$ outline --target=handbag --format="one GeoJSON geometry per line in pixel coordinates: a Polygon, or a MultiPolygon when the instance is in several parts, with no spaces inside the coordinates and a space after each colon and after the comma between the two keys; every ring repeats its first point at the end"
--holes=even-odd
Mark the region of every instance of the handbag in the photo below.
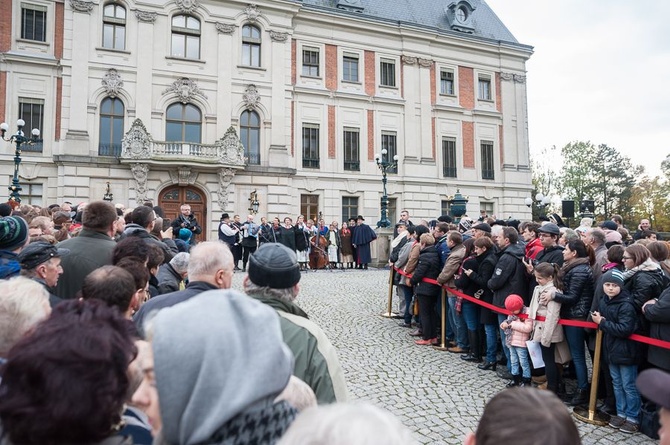
{"type": "Polygon", "coordinates": [[[572,360],[572,356],[571,356],[569,348],[566,341],[563,341],[556,344],[555,351],[555,362],[559,364],[563,364],[567,363],[572,360]]]}
{"type": "Polygon", "coordinates": [[[657,405],[650,401],[648,401],[642,404],[640,412],[640,432],[653,439],[659,439],[658,431],[660,427],[659,418],[659,409],[657,405]]]}

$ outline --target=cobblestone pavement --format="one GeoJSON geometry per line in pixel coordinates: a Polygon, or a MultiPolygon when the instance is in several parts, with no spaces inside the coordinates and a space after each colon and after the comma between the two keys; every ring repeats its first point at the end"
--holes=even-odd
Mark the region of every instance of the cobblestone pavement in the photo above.
{"type": "MultiPolygon", "coordinates": [[[[414,432],[418,442],[428,444],[461,444],[466,434],[475,429],[486,402],[499,391],[503,389],[506,382],[496,377],[494,372],[477,370],[475,365],[463,362],[457,354],[439,351],[427,346],[416,346],[408,333],[409,329],[398,327],[398,319],[387,319],[378,315],[386,311],[389,270],[371,270],[365,271],[347,270],[304,272],[300,283],[301,289],[297,302],[324,330],[340,353],[339,357],[345,372],[351,399],[364,400],[389,410],[414,432]]],[[[651,444],[658,443],[641,434],[627,435],[606,426],[596,426],[576,421],[584,444],[651,444]]],[[[234,287],[240,289],[244,273],[235,273],[234,287]]]]}

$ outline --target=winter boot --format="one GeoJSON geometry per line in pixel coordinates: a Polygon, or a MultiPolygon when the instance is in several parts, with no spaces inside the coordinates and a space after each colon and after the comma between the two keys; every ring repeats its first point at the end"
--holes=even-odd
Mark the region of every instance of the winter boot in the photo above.
{"type": "Polygon", "coordinates": [[[506,385],[507,388],[511,388],[513,387],[520,386],[521,382],[521,375],[512,375],[513,379],[506,385]]]}
{"type": "Polygon", "coordinates": [[[520,384],[517,386],[522,387],[524,387],[529,386],[527,387],[532,387],[532,382],[530,378],[522,378],[522,380],[520,384]]]}

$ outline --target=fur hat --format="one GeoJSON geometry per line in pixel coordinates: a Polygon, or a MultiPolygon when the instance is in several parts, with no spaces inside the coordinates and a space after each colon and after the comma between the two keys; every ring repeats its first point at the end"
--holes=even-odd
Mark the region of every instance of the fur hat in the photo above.
{"type": "Polygon", "coordinates": [[[510,294],[505,300],[505,308],[511,312],[520,311],[524,308],[524,303],[522,297],[516,294],[510,294]]]}
{"type": "Polygon", "coordinates": [[[602,279],[602,283],[615,283],[620,287],[624,287],[624,276],[622,272],[617,269],[611,269],[603,274],[602,279]]]}
{"type": "Polygon", "coordinates": [[[13,251],[25,245],[29,236],[28,224],[23,218],[14,216],[0,217],[0,250],[13,251]]]}
{"type": "Polygon", "coordinates": [[[266,243],[257,249],[255,253],[250,256],[249,261],[248,276],[252,283],[262,287],[268,287],[276,289],[284,289],[291,288],[300,281],[300,270],[295,252],[283,245],[278,243],[266,243]]]}

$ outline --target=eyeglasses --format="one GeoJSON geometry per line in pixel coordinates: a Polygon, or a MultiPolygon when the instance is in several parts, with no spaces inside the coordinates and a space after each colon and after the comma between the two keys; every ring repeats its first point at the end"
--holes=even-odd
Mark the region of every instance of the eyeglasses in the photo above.
{"type": "Polygon", "coordinates": [[[623,256],[622,259],[625,260],[632,260],[632,257],[627,256],[623,256]]]}
{"type": "Polygon", "coordinates": [[[539,237],[550,237],[553,235],[546,233],[541,233],[540,232],[539,237]]]}

